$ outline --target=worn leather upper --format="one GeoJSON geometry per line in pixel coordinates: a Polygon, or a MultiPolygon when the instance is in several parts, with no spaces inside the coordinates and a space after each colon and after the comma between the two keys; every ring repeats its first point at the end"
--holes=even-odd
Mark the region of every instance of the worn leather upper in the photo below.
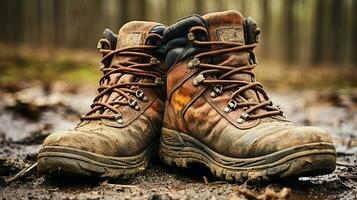
{"type": "Polygon", "coordinates": [[[165,57],[166,51],[165,46],[161,44],[163,32],[166,27],[161,24],[153,22],[132,21],[124,25],[119,31],[118,35],[114,34],[109,30],[105,30],[98,46],[103,54],[102,67],[103,74],[107,74],[101,78],[98,89],[99,93],[91,107],[92,111],[83,116],[81,121],[77,127],[73,130],[56,132],[47,137],[42,146],[56,146],[69,147],[107,156],[123,157],[137,155],[143,151],[148,145],[159,137],[163,117],[165,96],[163,81],[165,69],[165,57]],[[160,63],[147,57],[141,54],[147,54],[157,59],[160,63]],[[129,48],[143,45],[151,47],[132,49],[129,48]],[[145,84],[152,84],[146,88],[145,84]],[[135,92],[130,94],[129,89],[135,92]],[[114,88],[109,87],[120,84],[114,88]],[[150,62],[155,62],[151,67],[150,62]],[[128,68],[119,68],[124,66],[128,68]]]}
{"type": "MultiPolygon", "coordinates": [[[[166,61],[169,69],[167,73],[167,97],[163,127],[190,135],[198,140],[216,152],[226,156],[241,158],[246,158],[262,156],[284,149],[309,143],[322,142],[332,143],[331,138],[325,131],[315,127],[296,127],[279,112],[273,111],[278,114],[248,119],[242,122],[242,115],[253,106],[237,107],[226,113],[226,108],[232,98],[232,94],[244,86],[239,86],[225,90],[221,94],[213,95],[215,84],[196,84],[199,76],[205,69],[201,64],[209,64],[236,68],[256,65],[255,54],[249,49],[219,53],[213,55],[199,57],[200,63],[194,67],[190,64],[198,54],[215,51],[221,51],[229,47],[232,42],[235,46],[254,45],[259,41],[259,30],[255,22],[251,17],[245,18],[237,11],[224,11],[201,16],[196,15],[182,19],[166,29],[164,36],[168,51],[166,61]],[[199,45],[199,41],[208,42],[226,42],[228,45],[199,45]]],[[[244,90],[232,99],[241,103],[251,102],[255,105],[269,100],[262,88],[257,86],[244,90]]],[[[227,76],[223,79],[233,82],[237,81],[255,83],[255,77],[250,68],[227,76]]],[[[228,71],[218,70],[204,74],[205,81],[220,80],[222,75],[228,71]]],[[[259,116],[276,109],[273,103],[254,110],[251,115],[259,116]]],[[[225,83],[224,88],[230,85],[225,83]]]]}

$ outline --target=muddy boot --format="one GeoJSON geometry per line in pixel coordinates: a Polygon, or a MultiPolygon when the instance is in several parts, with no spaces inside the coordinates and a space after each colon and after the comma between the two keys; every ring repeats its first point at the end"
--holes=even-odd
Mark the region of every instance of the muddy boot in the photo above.
{"type": "Polygon", "coordinates": [[[159,154],[165,164],[187,167],[192,163],[200,163],[208,166],[214,175],[230,181],[243,181],[247,179],[260,180],[266,180],[275,178],[297,177],[330,173],[335,170],[336,160],[336,152],[329,134],[317,127],[295,127],[272,102],[269,98],[261,83],[255,81],[255,76],[252,71],[257,62],[253,50],[257,45],[260,31],[251,16],[245,19],[238,11],[224,11],[201,16],[196,15],[182,19],[166,29],[164,33],[164,41],[167,45],[167,51],[166,63],[168,68],[167,77],[167,98],[162,131],[159,154]]]}
{"type": "Polygon", "coordinates": [[[95,98],[89,112],[81,117],[81,121],[74,130],[55,132],[46,138],[38,155],[38,169],[40,173],[47,174],[55,173],[80,177],[103,178],[128,178],[145,169],[150,158],[157,153],[164,109],[165,95],[163,77],[165,75],[164,62],[166,51],[165,47],[161,44],[164,26],[158,23],[150,22],[133,21],[126,24],[121,28],[118,35],[113,34],[110,30],[105,30],[98,44],[98,48],[103,55],[102,66],[103,77],[99,81],[98,94],[95,98]]]}

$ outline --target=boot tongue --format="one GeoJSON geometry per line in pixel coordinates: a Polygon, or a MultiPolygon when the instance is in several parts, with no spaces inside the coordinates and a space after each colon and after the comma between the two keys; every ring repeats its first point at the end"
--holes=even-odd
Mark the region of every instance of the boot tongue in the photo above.
{"type": "MultiPolygon", "coordinates": [[[[207,24],[207,28],[209,33],[209,41],[233,42],[241,45],[245,45],[244,34],[244,28],[243,30],[244,19],[241,13],[233,10],[228,10],[230,11],[217,12],[205,15],[203,17],[207,24]]],[[[249,65],[249,53],[245,52],[230,52],[223,54],[217,54],[217,56],[213,56],[212,59],[213,64],[229,66],[235,66],[237,67],[242,66],[249,65]]],[[[251,75],[247,74],[234,74],[229,78],[232,79],[247,81],[251,82],[251,75]]],[[[223,47],[220,46],[212,46],[211,49],[213,51],[223,47]]]]}
{"type": "Polygon", "coordinates": [[[211,41],[232,42],[237,43],[243,45],[245,44],[244,39],[244,32],[243,27],[244,19],[241,13],[237,11],[231,10],[228,11],[218,12],[211,13],[203,16],[203,18],[206,22],[208,27],[209,34],[209,38],[211,41]]]}
{"type": "MultiPolygon", "coordinates": [[[[209,33],[209,40],[212,41],[231,42],[243,45],[245,44],[243,24],[244,24],[244,19],[241,13],[233,10],[217,12],[205,15],[203,17],[207,24],[207,29],[209,33]]],[[[221,54],[213,57],[213,63],[218,65],[239,66],[249,65],[249,53],[245,52],[229,52],[231,53],[221,54]]],[[[212,51],[222,48],[222,46],[217,46],[215,45],[210,47],[212,51]]],[[[250,81],[250,76],[244,78],[244,80],[250,81]],[[249,80],[246,79],[249,78],[249,80]]]]}
{"type": "Polygon", "coordinates": [[[136,21],[132,21],[127,23],[121,27],[118,34],[117,49],[122,48],[134,46],[143,45],[146,43],[146,38],[149,33],[154,26],[159,25],[159,24],[154,22],[136,21]]]}

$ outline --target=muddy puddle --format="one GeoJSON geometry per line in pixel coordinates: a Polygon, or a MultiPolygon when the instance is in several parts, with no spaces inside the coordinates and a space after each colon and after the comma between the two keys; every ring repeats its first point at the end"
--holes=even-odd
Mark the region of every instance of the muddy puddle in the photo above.
{"type": "Polygon", "coordinates": [[[242,199],[357,199],[357,91],[308,91],[270,92],[273,101],[280,105],[285,115],[297,125],[316,125],[328,130],[333,136],[338,154],[338,165],[336,170],[333,174],[315,177],[305,177],[295,180],[288,180],[266,183],[257,183],[231,184],[217,179],[211,176],[209,171],[200,165],[188,170],[168,167],[161,164],[157,157],[142,174],[130,180],[98,183],[88,180],[80,180],[71,178],[47,177],[39,176],[34,169],[26,176],[5,187],[4,181],[26,167],[35,162],[38,149],[43,139],[53,131],[73,128],[79,120],[80,115],[86,112],[95,94],[95,89],[90,87],[74,88],[62,83],[56,83],[51,85],[34,85],[24,88],[9,88],[3,87],[0,91],[0,185],[0,198],[5,199],[229,199],[233,200],[242,199]]]}

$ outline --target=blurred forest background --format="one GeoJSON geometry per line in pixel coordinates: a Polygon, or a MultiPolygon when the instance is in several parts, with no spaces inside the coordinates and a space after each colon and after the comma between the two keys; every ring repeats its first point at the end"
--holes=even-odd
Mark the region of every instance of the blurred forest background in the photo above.
{"type": "Polygon", "coordinates": [[[183,17],[196,13],[201,14],[217,11],[231,9],[241,11],[244,16],[251,16],[256,19],[262,31],[261,41],[260,45],[256,50],[260,63],[258,71],[258,80],[266,81],[273,86],[278,86],[280,81],[287,81],[290,85],[303,87],[318,86],[355,87],[357,75],[357,0],[351,0],[102,0],[2,0],[0,9],[0,83],[8,83],[20,81],[19,79],[39,79],[43,81],[50,81],[57,78],[74,81],[87,81],[92,82],[100,76],[98,69],[100,55],[96,51],[96,43],[102,31],[107,27],[117,32],[121,25],[131,20],[144,20],[157,21],[169,25],[183,17]]]}
{"type": "Polygon", "coordinates": [[[275,198],[275,192],[285,187],[292,188],[291,199],[356,199],[357,156],[357,0],[0,0],[0,199],[115,199],[119,198],[136,199],[204,199],[249,198],[266,188],[266,196],[258,195],[257,199],[267,197],[275,198]],[[143,174],[127,182],[109,182],[105,181],[98,185],[79,180],[67,181],[48,181],[34,171],[3,189],[5,182],[2,177],[8,178],[35,162],[42,140],[54,131],[73,129],[79,121],[81,115],[89,111],[89,106],[96,94],[96,88],[102,73],[99,69],[101,54],[96,50],[97,42],[105,28],[109,28],[115,32],[125,23],[132,20],[144,20],[157,21],[169,25],[183,17],[194,14],[202,14],[229,9],[239,10],[245,17],[251,16],[257,21],[262,31],[261,41],[255,50],[259,63],[254,71],[259,82],[263,83],[275,105],[280,105],[288,119],[297,125],[318,126],[331,133],[337,152],[337,170],[331,175],[278,182],[269,185],[247,180],[243,185],[230,184],[214,179],[206,169],[186,170],[170,169],[154,161],[143,174]]]}

